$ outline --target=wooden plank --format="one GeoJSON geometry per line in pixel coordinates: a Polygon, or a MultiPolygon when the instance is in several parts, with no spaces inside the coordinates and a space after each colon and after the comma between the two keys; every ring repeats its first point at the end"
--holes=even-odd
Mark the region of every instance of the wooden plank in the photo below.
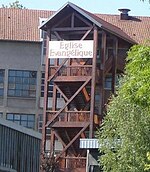
{"type": "Polygon", "coordinates": [[[86,81],[89,77],[90,76],[57,76],[54,80],[55,84],[57,82],[63,82],[61,83],[66,82],[82,82],[86,81]]]}
{"type": "Polygon", "coordinates": [[[90,122],[67,122],[69,121],[65,122],[66,121],[62,122],[61,121],[59,122],[60,121],[56,122],[50,127],[55,128],[82,128],[87,124],[90,122]]]}

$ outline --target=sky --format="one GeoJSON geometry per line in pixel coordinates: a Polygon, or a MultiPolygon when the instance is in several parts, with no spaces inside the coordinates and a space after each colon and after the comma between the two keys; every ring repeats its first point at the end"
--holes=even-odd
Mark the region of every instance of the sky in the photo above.
{"type": "MultiPolygon", "coordinates": [[[[93,13],[110,14],[117,14],[121,13],[118,10],[118,9],[123,8],[127,8],[131,10],[129,13],[129,15],[136,16],[149,16],[150,18],[150,7],[149,0],[145,0],[145,2],[143,2],[139,0],[69,0],[69,2],[71,2],[79,6],[84,9],[93,13]]],[[[29,9],[48,10],[54,10],[56,11],[61,8],[64,4],[68,2],[67,0],[19,0],[20,3],[24,6],[29,9]]],[[[16,0],[0,0],[0,7],[2,3],[3,4],[7,5],[10,3],[14,2],[16,0]]]]}

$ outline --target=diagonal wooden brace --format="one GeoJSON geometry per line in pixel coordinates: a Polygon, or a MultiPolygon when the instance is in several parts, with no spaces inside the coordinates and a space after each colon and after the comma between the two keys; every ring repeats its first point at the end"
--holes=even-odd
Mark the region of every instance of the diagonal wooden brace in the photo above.
{"type": "Polygon", "coordinates": [[[51,120],[47,122],[46,127],[48,127],[53,121],[54,123],[54,121],[60,114],[67,106],[68,104],[69,106],[69,104],[79,93],[88,83],[91,79],[91,75],[88,80],[85,82],[84,83],[76,92],[66,103],[55,115],[51,120]]]}
{"type": "Polygon", "coordinates": [[[88,122],[87,121],[85,125],[80,131],[70,142],[62,151],[56,158],[56,162],[64,152],[71,146],[74,142],[82,133],[89,125],[91,123],[88,122]]]}

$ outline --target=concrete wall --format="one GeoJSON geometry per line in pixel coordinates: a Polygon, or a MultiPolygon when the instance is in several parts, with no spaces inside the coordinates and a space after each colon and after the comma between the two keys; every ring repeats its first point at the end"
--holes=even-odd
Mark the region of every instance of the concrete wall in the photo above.
{"type": "Polygon", "coordinates": [[[3,112],[3,117],[6,118],[6,114],[9,113],[18,113],[31,114],[35,114],[35,129],[37,129],[37,123],[38,114],[42,114],[42,108],[40,108],[40,97],[41,77],[41,72],[43,69],[41,65],[41,43],[25,42],[4,41],[0,41],[0,69],[5,69],[4,93],[4,97],[0,97],[0,112],[3,112]],[[12,97],[7,97],[8,83],[8,70],[10,69],[17,70],[21,70],[36,71],[37,73],[37,78],[36,97],[34,98],[12,97]]]}

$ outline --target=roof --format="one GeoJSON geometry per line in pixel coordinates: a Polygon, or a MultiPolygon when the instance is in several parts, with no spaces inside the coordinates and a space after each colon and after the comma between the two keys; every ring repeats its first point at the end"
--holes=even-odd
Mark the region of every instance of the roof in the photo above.
{"type": "Polygon", "coordinates": [[[0,40],[4,40],[23,41],[28,41],[39,42],[40,40],[40,31],[38,28],[40,24],[40,18],[47,18],[53,14],[53,11],[36,10],[22,9],[3,8],[0,8],[0,40]]]}
{"type": "Polygon", "coordinates": [[[134,40],[119,28],[114,25],[113,25],[91,13],[79,7],[72,3],[68,2],[64,5],[64,6],[57,11],[46,21],[42,24],[40,28],[44,30],[46,30],[48,28],[52,28],[54,24],[62,18],[62,17],[68,13],[69,13],[70,9],[73,10],[75,10],[77,12],[81,15],[85,17],[94,24],[98,26],[98,27],[115,35],[126,40],[131,43],[137,43],[134,40]]]}
{"type": "MultiPolygon", "coordinates": [[[[24,41],[40,42],[40,30],[38,29],[40,24],[40,18],[47,18],[51,19],[53,15],[54,14],[55,16],[59,11],[55,13],[52,11],[41,10],[19,9],[4,8],[0,8],[0,40],[24,41]]],[[[130,20],[120,20],[120,16],[118,15],[98,14],[94,14],[90,13],[71,3],[70,3],[72,6],[81,12],[88,17],[100,27],[111,32],[115,34],[117,33],[118,34],[124,38],[127,36],[127,38],[132,40],[138,43],[142,43],[149,38],[150,38],[150,17],[132,16],[131,15],[130,20]]],[[[62,6],[62,8],[60,10],[64,8],[62,6]]]]}
{"type": "Polygon", "coordinates": [[[41,141],[42,137],[42,134],[31,129],[29,129],[13,122],[11,121],[6,120],[2,118],[0,118],[0,125],[3,126],[4,126],[13,130],[17,131],[21,133],[26,134],[37,139],[40,139],[41,141]]]}

